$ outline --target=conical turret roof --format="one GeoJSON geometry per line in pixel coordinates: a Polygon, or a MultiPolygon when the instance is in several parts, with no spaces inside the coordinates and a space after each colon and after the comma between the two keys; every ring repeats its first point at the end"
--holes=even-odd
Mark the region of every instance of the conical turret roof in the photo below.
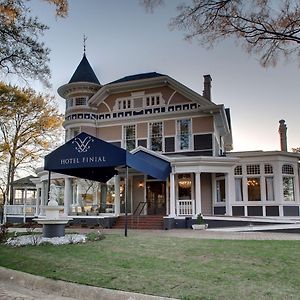
{"type": "Polygon", "coordinates": [[[85,54],[84,54],[82,59],[75,71],[69,82],[69,83],[82,82],[86,82],[98,84],[100,85],[100,83],[92,68],[87,59],[85,54]]]}

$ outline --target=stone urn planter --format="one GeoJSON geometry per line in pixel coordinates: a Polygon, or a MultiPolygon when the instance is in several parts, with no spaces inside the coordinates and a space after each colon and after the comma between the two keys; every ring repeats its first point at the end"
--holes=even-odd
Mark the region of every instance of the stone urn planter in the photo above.
{"type": "Polygon", "coordinates": [[[205,224],[204,221],[202,214],[201,213],[197,215],[196,224],[193,224],[192,227],[194,230],[204,230],[208,228],[208,224],[205,224]]]}
{"type": "Polygon", "coordinates": [[[192,227],[194,230],[204,230],[208,228],[208,224],[193,224],[192,227]]]}

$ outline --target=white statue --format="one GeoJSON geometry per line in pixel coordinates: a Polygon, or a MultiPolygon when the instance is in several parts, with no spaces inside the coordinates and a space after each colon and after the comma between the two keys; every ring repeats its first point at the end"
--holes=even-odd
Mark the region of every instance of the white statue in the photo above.
{"type": "Polygon", "coordinates": [[[48,205],[49,206],[58,206],[58,202],[57,202],[59,195],[59,191],[56,185],[52,183],[50,186],[49,198],[48,205]]]}

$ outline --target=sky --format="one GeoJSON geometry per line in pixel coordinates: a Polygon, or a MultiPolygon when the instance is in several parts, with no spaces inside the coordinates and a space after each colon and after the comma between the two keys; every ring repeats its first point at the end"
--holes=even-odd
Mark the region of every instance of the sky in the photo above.
{"type": "Polygon", "coordinates": [[[165,5],[158,8],[152,13],[147,13],[137,0],[69,0],[69,12],[67,18],[55,18],[55,8],[41,0],[32,0],[31,5],[34,14],[39,16],[40,20],[51,28],[43,36],[44,43],[51,49],[50,61],[52,89],[47,90],[37,82],[30,83],[36,90],[53,93],[62,112],[64,111],[64,100],[57,95],[57,88],[68,82],[82,58],[83,52],[83,34],[87,36],[86,55],[100,82],[104,84],[129,75],[153,71],[168,75],[201,95],[203,90],[203,75],[210,74],[212,78],[212,100],[217,104],[223,104],[231,109],[231,115],[234,151],[265,150],[280,150],[278,128],[280,119],[286,120],[288,137],[288,149],[300,146],[300,139],[298,135],[300,102],[299,95],[299,78],[300,66],[299,61],[281,62],[275,67],[266,69],[260,66],[257,58],[248,54],[232,40],[221,41],[212,49],[207,49],[196,42],[185,42],[183,32],[169,29],[170,18],[176,16],[176,7],[183,1],[173,0],[166,0],[165,5]]]}

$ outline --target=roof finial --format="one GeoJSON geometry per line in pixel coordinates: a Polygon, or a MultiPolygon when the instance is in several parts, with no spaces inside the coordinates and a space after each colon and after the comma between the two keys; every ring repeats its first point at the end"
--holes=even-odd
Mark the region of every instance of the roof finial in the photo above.
{"type": "Polygon", "coordinates": [[[86,53],[86,44],[87,38],[85,34],[84,33],[83,40],[84,53],[84,57],[86,53]]]}

